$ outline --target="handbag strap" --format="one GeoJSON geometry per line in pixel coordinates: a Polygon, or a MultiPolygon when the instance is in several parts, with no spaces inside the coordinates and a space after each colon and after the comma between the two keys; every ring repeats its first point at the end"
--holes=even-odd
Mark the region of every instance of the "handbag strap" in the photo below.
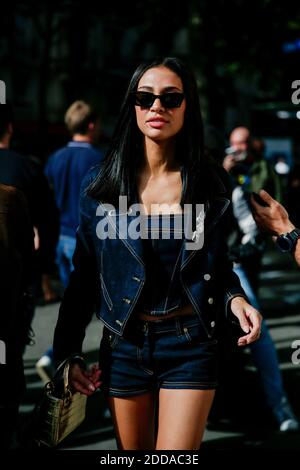
{"type": "Polygon", "coordinates": [[[64,394],[66,394],[70,391],[69,388],[69,374],[70,366],[72,362],[80,361],[80,362],[84,363],[84,358],[78,354],[73,354],[69,356],[63,361],[61,363],[57,368],[54,376],[53,379],[54,380],[56,375],[63,369],[63,374],[64,390],[64,394]]]}
{"type": "Polygon", "coordinates": [[[64,368],[63,374],[64,386],[64,393],[66,394],[69,390],[69,377],[70,361],[68,360],[65,365],[64,368]]]}

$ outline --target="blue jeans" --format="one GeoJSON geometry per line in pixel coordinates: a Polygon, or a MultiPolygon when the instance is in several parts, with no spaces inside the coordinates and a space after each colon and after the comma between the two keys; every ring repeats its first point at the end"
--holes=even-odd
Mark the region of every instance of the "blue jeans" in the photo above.
{"type": "MultiPolygon", "coordinates": [[[[254,362],[260,376],[262,386],[266,399],[267,404],[272,408],[281,402],[282,398],[286,396],[283,386],[281,373],[279,367],[277,353],[272,339],[264,319],[262,322],[261,335],[259,340],[249,345],[254,362]]],[[[260,306],[256,296],[250,284],[247,276],[242,266],[234,267],[234,271],[238,276],[242,286],[252,306],[260,311],[260,306]]]]}
{"type": "Polygon", "coordinates": [[[177,389],[195,389],[202,390],[215,389],[217,385],[217,339],[209,340],[197,315],[185,316],[153,321],[135,320],[134,324],[128,326],[128,331],[121,337],[104,326],[99,355],[99,366],[102,372],[101,377],[102,384],[101,389],[104,394],[110,396],[132,396],[150,392],[157,392],[160,388],[177,389]]]}
{"type": "Polygon", "coordinates": [[[76,238],[65,235],[60,235],[57,247],[57,258],[56,258],[58,266],[60,278],[65,289],[68,285],[70,274],[74,268],[73,266],[72,259],[75,249],[76,242],[76,238]]]}

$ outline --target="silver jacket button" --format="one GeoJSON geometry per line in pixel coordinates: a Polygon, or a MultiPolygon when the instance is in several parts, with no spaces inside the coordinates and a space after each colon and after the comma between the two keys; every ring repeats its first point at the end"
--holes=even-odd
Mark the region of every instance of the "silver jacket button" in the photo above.
{"type": "Polygon", "coordinates": [[[208,300],[208,302],[210,305],[213,304],[214,300],[211,296],[208,300]]]}
{"type": "Polygon", "coordinates": [[[211,323],[211,327],[215,327],[215,321],[212,321],[211,323]]]}
{"type": "Polygon", "coordinates": [[[209,274],[205,274],[204,276],[204,280],[209,281],[211,279],[211,275],[209,274]]]}

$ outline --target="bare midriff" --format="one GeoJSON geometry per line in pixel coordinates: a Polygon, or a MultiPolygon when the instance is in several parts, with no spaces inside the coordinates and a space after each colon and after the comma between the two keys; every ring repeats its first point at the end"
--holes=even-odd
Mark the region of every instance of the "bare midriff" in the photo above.
{"type": "Polygon", "coordinates": [[[195,310],[192,304],[188,304],[184,306],[176,309],[166,314],[158,315],[150,315],[142,311],[136,313],[136,317],[143,320],[150,321],[154,321],[171,318],[174,317],[188,315],[195,315],[195,310]]]}

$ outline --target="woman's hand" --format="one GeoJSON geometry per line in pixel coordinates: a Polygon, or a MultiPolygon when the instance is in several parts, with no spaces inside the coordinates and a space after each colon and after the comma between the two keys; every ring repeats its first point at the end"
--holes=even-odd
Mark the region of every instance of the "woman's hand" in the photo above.
{"type": "Polygon", "coordinates": [[[241,329],[247,334],[238,339],[238,346],[244,346],[253,342],[259,339],[261,328],[262,318],[261,314],[242,297],[238,297],[233,298],[231,302],[231,310],[234,315],[238,318],[240,325],[241,329]]]}
{"type": "Polygon", "coordinates": [[[82,393],[88,396],[92,395],[101,384],[102,383],[99,379],[101,372],[97,364],[92,365],[88,370],[85,370],[77,363],[70,365],[69,378],[69,382],[71,386],[74,390],[82,393]]]}

